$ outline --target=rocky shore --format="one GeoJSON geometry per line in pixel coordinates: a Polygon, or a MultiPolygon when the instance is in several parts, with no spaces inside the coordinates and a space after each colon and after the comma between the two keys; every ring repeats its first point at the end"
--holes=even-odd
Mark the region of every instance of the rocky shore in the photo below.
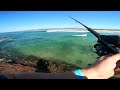
{"type": "Polygon", "coordinates": [[[68,64],[69,63],[61,62],[56,61],[58,62],[56,62],[52,60],[48,60],[50,61],[41,59],[37,60],[23,60],[19,61],[21,60],[17,61],[7,60],[0,59],[0,73],[8,73],[23,72],[41,72],[52,73],[63,72],[67,71],[71,71],[76,68],[76,66],[68,64]]]}
{"type": "MultiPolygon", "coordinates": [[[[10,74],[18,72],[39,72],[52,73],[63,72],[67,71],[71,71],[75,69],[76,68],[78,68],[74,65],[72,65],[62,61],[57,61],[57,62],[53,60],[45,60],[41,59],[37,60],[29,59],[31,60],[22,60],[16,61],[8,60],[0,59],[0,73],[10,73],[10,74]]],[[[114,76],[109,79],[120,79],[120,75],[117,74],[120,74],[120,70],[119,68],[117,69],[116,70],[115,76],[114,76]]]]}

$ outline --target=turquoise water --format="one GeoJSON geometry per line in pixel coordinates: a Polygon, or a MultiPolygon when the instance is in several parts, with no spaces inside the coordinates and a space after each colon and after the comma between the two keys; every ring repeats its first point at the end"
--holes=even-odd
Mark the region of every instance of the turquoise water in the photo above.
{"type": "MultiPolygon", "coordinates": [[[[91,49],[94,44],[96,44],[97,38],[90,33],[91,32],[86,32],[88,35],[86,37],[82,36],[73,36],[71,35],[76,35],[85,34],[82,32],[46,32],[34,31],[31,31],[27,32],[18,32],[4,33],[0,33],[0,37],[6,37],[11,36],[13,37],[6,38],[2,38],[0,41],[0,58],[4,58],[11,59],[12,56],[12,59],[23,59],[27,56],[33,55],[34,56],[43,58],[48,59],[53,58],[51,59],[56,59],[64,61],[68,63],[73,64],[77,66],[80,66],[85,67],[89,64],[91,63],[91,64],[95,62],[97,57],[97,56],[93,51],[92,53],[91,49]]],[[[105,34],[110,34],[108,33],[102,33],[105,34]]]]}

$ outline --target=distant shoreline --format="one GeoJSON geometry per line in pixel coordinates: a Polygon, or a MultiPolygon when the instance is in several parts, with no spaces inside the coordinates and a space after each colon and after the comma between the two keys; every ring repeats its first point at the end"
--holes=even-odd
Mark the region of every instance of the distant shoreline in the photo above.
{"type": "MultiPolygon", "coordinates": [[[[57,30],[59,30],[57,31],[65,29],[63,30],[69,30],[82,31],[80,30],[85,31],[89,31],[87,29],[83,28],[43,28],[41,29],[34,29],[26,30],[16,31],[4,32],[0,32],[0,33],[4,33],[17,32],[23,32],[36,31],[40,31],[44,32],[48,30],[52,30],[50,31],[54,30],[52,31],[57,30]]],[[[120,31],[120,29],[92,29],[98,32],[106,32],[115,33],[119,33],[120,31]]]]}
{"type": "Polygon", "coordinates": [[[105,32],[116,33],[120,33],[120,31],[118,30],[94,30],[97,32],[105,32]]]}
{"type": "MultiPolygon", "coordinates": [[[[83,28],[45,28],[43,29],[37,29],[40,30],[57,30],[64,29],[69,30],[67,29],[78,31],[84,30],[82,31],[89,31],[87,29],[83,28]]],[[[120,29],[92,29],[95,30],[97,32],[105,32],[116,33],[120,33],[120,29]]]]}

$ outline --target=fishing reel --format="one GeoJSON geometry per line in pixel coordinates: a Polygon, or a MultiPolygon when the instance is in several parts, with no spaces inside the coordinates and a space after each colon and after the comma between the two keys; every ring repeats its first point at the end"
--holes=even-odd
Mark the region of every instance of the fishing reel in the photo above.
{"type": "Polygon", "coordinates": [[[94,52],[99,56],[108,55],[110,53],[108,52],[107,52],[103,46],[99,43],[96,44],[92,47],[94,47],[96,51],[94,52]]]}
{"type": "MultiPolygon", "coordinates": [[[[120,52],[120,37],[116,35],[106,35],[108,36],[104,35],[101,35],[101,38],[108,43],[106,44],[110,44],[108,45],[115,50],[115,51],[120,52]]],[[[108,49],[102,44],[101,40],[98,40],[98,43],[93,46],[95,49],[95,53],[100,57],[106,55],[115,54],[113,53],[112,53],[108,50],[110,49],[108,49]]]]}

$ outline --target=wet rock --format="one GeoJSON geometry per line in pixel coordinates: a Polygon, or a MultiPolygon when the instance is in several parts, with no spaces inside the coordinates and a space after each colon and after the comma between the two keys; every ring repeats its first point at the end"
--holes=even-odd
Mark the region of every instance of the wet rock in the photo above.
{"type": "Polygon", "coordinates": [[[4,59],[0,59],[0,62],[7,61],[4,59]]]}
{"type": "Polygon", "coordinates": [[[5,61],[8,63],[12,63],[14,61],[10,60],[5,61]]]}

